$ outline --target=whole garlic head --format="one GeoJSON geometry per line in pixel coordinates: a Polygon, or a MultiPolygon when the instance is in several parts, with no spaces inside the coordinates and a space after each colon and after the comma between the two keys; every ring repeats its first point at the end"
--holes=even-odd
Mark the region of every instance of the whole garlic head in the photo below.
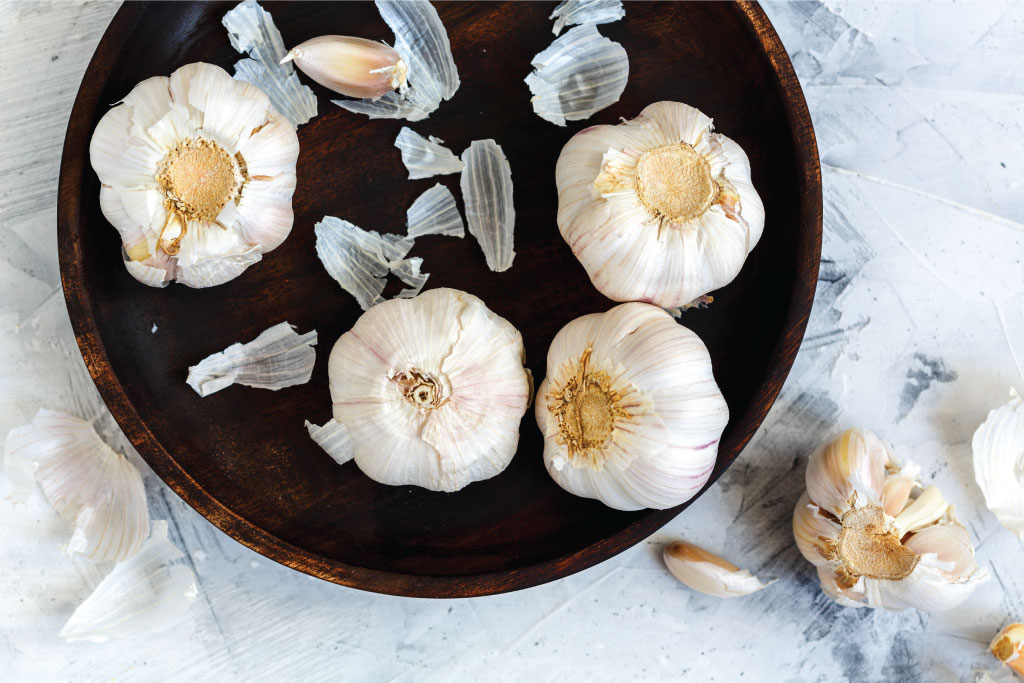
{"type": "Polygon", "coordinates": [[[517,449],[520,422],[529,404],[532,381],[524,365],[524,348],[520,334],[509,322],[490,311],[479,298],[458,290],[442,288],[425,292],[412,299],[392,299],[369,308],[333,347],[328,366],[334,417],[349,433],[357,467],[377,482],[393,485],[413,484],[435,491],[456,491],[470,483],[497,475],[508,465],[517,449]]]}
{"type": "Polygon", "coordinates": [[[934,612],[952,609],[968,598],[976,586],[988,579],[988,571],[976,565],[973,547],[966,529],[954,518],[952,508],[933,485],[920,492],[916,468],[909,464],[901,470],[878,438],[870,432],[851,428],[828,442],[811,457],[806,474],[807,492],[801,497],[794,512],[793,529],[798,548],[807,560],[816,566],[824,592],[837,603],[854,607],[869,606],[897,610],[909,607],[934,612]]]}
{"type": "Polygon", "coordinates": [[[605,313],[585,315],[564,326],[551,343],[547,358],[547,376],[538,388],[535,413],[544,438],[544,461],[550,475],[562,488],[576,495],[596,499],[615,509],[669,508],[689,500],[707,482],[716,460],[719,440],[728,420],[728,407],[714,379],[708,351],[697,335],[674,321],[664,310],[647,304],[631,303],[617,306],[605,313]]]}
{"type": "Polygon", "coordinates": [[[121,235],[125,265],[132,275],[149,286],[166,286],[172,279],[191,287],[208,287],[231,280],[285,240],[294,222],[291,201],[296,182],[295,170],[299,147],[295,127],[272,108],[266,94],[254,86],[234,79],[220,67],[199,62],[180,67],[169,77],[153,77],[142,82],[101,118],[90,143],[90,161],[101,182],[100,206],[104,214],[121,235]]]}
{"type": "Polygon", "coordinates": [[[636,119],[617,125],[598,125],[580,131],[564,146],[555,169],[559,197],[558,228],[599,291],[615,301],[643,301],[667,308],[682,306],[731,282],[760,238],[764,223],[764,207],[752,184],[748,157],[733,140],[712,132],[712,119],[691,106],[669,101],[648,105],[636,119]]]}

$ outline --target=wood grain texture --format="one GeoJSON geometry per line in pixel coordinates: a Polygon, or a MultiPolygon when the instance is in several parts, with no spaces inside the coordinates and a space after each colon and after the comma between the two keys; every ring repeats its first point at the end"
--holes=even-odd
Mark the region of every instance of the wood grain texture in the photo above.
{"type": "MultiPolygon", "coordinates": [[[[109,408],[132,443],[169,486],[222,530],[266,556],[320,578],[368,590],[413,596],[458,597],[514,590],[558,578],[600,562],[644,538],[684,509],[624,514],[562,492],[543,471],[539,433],[529,412],[523,421],[519,453],[505,473],[452,495],[374,484],[352,465],[338,467],[307,438],[302,420],[324,421],[330,413],[325,360],[330,346],[359,316],[358,306],[329,277],[314,257],[312,225],[325,214],[337,215],[368,229],[401,233],[408,204],[437,179],[408,181],[393,139],[404,122],[370,120],[337,109],[319,87],[321,114],[301,129],[295,228],[286,243],[235,281],[211,290],[149,289],[132,280],[121,265],[117,235],[98,211],[99,184],[88,163],[88,140],[102,113],[141,80],[199,59],[228,67],[236,58],[219,21],[230,5],[127,4],[119,11],[94,54],[72,112],[62,160],[58,218],[61,272],[68,309],[86,364],[109,408]],[[320,332],[321,346],[311,383],[272,393],[237,386],[201,400],[183,383],[188,366],[234,342],[247,340],[281,320],[320,332]]],[[[559,129],[533,115],[524,82],[530,58],[550,42],[547,4],[439,4],[463,83],[455,98],[414,128],[461,150],[473,139],[493,137],[501,144],[512,165],[517,208],[516,263],[506,274],[490,273],[474,241],[438,237],[419,239],[412,254],[424,257],[429,287],[452,286],[477,294],[524,333],[529,367],[541,378],[548,343],[562,325],[583,313],[607,310],[612,304],[595,291],[555,228],[554,163],[565,140],[584,126],[632,117],[653,100],[676,99],[701,108],[748,152],[768,216],[763,238],[737,280],[719,292],[711,309],[689,312],[683,321],[705,339],[732,414],[711,482],[725,470],[758,428],[786,378],[803,334],[815,290],[821,241],[821,187],[813,129],[792,67],[766,17],[756,5],[636,3],[624,21],[601,29],[627,48],[633,74],[620,102],[588,120],[559,129]]],[[[268,4],[290,46],[322,33],[344,33],[389,40],[389,32],[371,5],[268,4]]],[[[458,193],[456,175],[441,180],[458,193]]]]}

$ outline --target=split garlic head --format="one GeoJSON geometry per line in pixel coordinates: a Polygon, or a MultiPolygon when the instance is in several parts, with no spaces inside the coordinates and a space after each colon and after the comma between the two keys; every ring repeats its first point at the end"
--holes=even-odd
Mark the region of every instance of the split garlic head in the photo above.
{"type": "Polygon", "coordinates": [[[555,169],[559,199],[557,222],[560,232],[586,270],[597,290],[615,301],[643,301],[667,308],[682,306],[731,282],[760,238],[764,223],[764,207],[751,181],[748,157],[732,139],[713,132],[712,119],[691,106],[668,101],[648,105],[637,118],[617,125],[598,125],[580,131],[564,146],[555,169]]]}
{"type": "Polygon", "coordinates": [[[90,161],[101,182],[100,206],[105,216],[120,233],[126,267],[132,275],[149,286],[165,286],[173,280],[191,287],[208,287],[231,280],[282,243],[291,230],[293,219],[291,200],[296,184],[295,169],[299,148],[295,127],[273,109],[265,93],[254,86],[234,79],[220,67],[201,62],[182,66],[169,77],[153,77],[142,82],[100,119],[90,144],[90,161]]]}
{"type": "Polygon", "coordinates": [[[867,606],[898,610],[910,607],[932,612],[946,611],[960,605],[988,575],[987,569],[977,567],[968,531],[954,518],[952,508],[934,485],[921,490],[915,465],[899,468],[883,444],[869,431],[850,429],[828,442],[811,457],[806,474],[807,489],[794,510],[793,529],[798,549],[817,569],[824,592],[839,604],[856,607],[867,606]]]}
{"type": "Polygon", "coordinates": [[[716,460],[719,440],[728,420],[728,407],[713,377],[710,356],[700,339],[659,307],[632,302],[620,305],[605,313],[585,315],[567,324],[554,338],[547,354],[547,376],[538,388],[535,412],[544,440],[544,459],[548,472],[561,487],[578,496],[594,498],[615,509],[669,508],[689,500],[706,483],[716,460]]]}
{"type": "Polygon", "coordinates": [[[505,469],[517,450],[520,422],[529,404],[532,381],[524,365],[525,353],[520,333],[507,321],[490,311],[479,298],[458,290],[443,288],[431,290],[411,299],[392,299],[373,306],[338,340],[329,359],[329,374],[334,417],[347,430],[357,467],[377,482],[393,485],[415,485],[436,491],[457,491],[472,482],[495,476],[505,469]]]}

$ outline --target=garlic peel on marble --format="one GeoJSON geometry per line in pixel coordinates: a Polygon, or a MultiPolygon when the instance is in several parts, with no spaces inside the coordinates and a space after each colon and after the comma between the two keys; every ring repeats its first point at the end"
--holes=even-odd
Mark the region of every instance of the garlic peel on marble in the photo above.
{"type": "Polygon", "coordinates": [[[231,280],[282,243],[291,230],[293,219],[291,200],[295,187],[295,167],[299,146],[294,126],[274,110],[265,94],[256,87],[234,79],[217,66],[197,62],[177,69],[170,77],[153,77],[140,83],[99,121],[90,143],[90,161],[101,182],[100,208],[121,236],[126,267],[132,275],[149,286],[160,286],[174,280],[192,287],[209,287],[231,280]]]}
{"type": "Polygon", "coordinates": [[[296,127],[317,115],[317,99],[310,88],[300,83],[292,65],[282,62],[286,52],[282,38],[270,14],[254,0],[244,0],[222,17],[222,23],[227,29],[232,46],[240,53],[248,53],[251,58],[239,60],[235,65],[235,78],[252,84],[267,94],[274,108],[296,127]]]}
{"type": "Polygon", "coordinates": [[[686,305],[733,280],[762,235],[765,209],[751,182],[749,159],[733,140],[713,132],[712,120],[695,108],[676,102],[657,102],[645,108],[637,118],[615,126],[601,125],[581,130],[564,146],[555,169],[559,200],[557,219],[559,230],[599,291],[615,301],[644,301],[668,308],[686,305]]]}
{"type": "Polygon", "coordinates": [[[465,227],[451,191],[438,183],[420,195],[407,211],[407,237],[413,239],[428,235],[442,235],[463,238],[465,233],[465,227]]]}
{"type": "Polygon", "coordinates": [[[1024,402],[1015,389],[1010,389],[1010,402],[989,412],[987,419],[976,431],[972,439],[973,461],[976,480],[984,495],[986,504],[1002,525],[1024,540],[1024,402]]]}
{"type": "Polygon", "coordinates": [[[796,504],[792,527],[799,551],[816,567],[824,592],[842,605],[856,607],[867,606],[898,610],[910,607],[935,612],[950,610],[963,602],[989,576],[986,569],[978,568],[967,531],[955,518],[951,508],[936,487],[921,489],[916,479],[917,468],[899,468],[886,448],[876,436],[865,430],[849,429],[826,443],[810,459],[806,473],[807,491],[796,504]]]}
{"type": "Polygon", "coordinates": [[[305,425],[311,438],[333,459],[339,464],[343,464],[351,460],[354,455],[352,448],[352,443],[344,426],[333,419],[320,426],[305,420],[305,425]]]}
{"type": "Polygon", "coordinates": [[[199,395],[204,397],[221,390],[233,384],[240,384],[256,388],[275,390],[309,382],[315,362],[316,329],[301,335],[286,321],[269,328],[247,344],[235,343],[224,350],[209,356],[196,365],[189,368],[187,382],[199,395]]]}
{"type": "Polygon", "coordinates": [[[714,379],[709,352],[696,334],[676,323],[668,313],[653,305],[635,303],[618,305],[606,313],[581,316],[563,327],[552,342],[547,355],[547,376],[538,388],[535,409],[537,422],[544,437],[544,461],[550,475],[563,488],[575,495],[597,499],[614,509],[669,508],[689,500],[706,483],[716,461],[719,440],[729,418],[728,407],[714,379]]]}
{"type": "Polygon", "coordinates": [[[443,141],[431,135],[428,140],[407,127],[403,127],[396,139],[395,146],[400,150],[403,163],[409,171],[409,179],[416,179],[461,172],[464,167],[464,163],[447,148],[443,146],[443,141]]]}
{"type": "Polygon", "coordinates": [[[575,27],[557,39],[546,49],[534,57],[531,62],[535,70],[524,79],[532,94],[531,103],[537,116],[564,127],[567,120],[571,121],[584,119],[618,101],[627,83],[629,72],[628,56],[620,44],[602,36],[592,23],[575,27]]]}
{"type": "Polygon", "coordinates": [[[767,587],[773,582],[763,582],[749,572],[741,569],[726,560],[690,543],[678,542],[666,546],[663,554],[664,562],[669,570],[678,580],[694,590],[711,596],[728,598],[744,596],[767,587]]]}
{"type": "Polygon", "coordinates": [[[118,561],[129,557],[138,551],[149,532],[149,518],[142,478],[137,468],[121,454],[106,445],[88,422],[56,411],[41,409],[31,423],[8,432],[5,444],[4,462],[14,488],[10,497],[16,502],[26,500],[33,479],[38,483],[50,505],[68,522],[75,526],[66,550],[70,554],[82,555],[97,562],[118,561]]]}
{"type": "Polygon", "coordinates": [[[465,166],[460,179],[469,232],[477,239],[483,251],[489,269],[496,272],[502,272],[510,268],[515,257],[514,242],[515,213],[511,169],[502,149],[494,140],[474,140],[461,156],[465,166]]]}
{"type": "Polygon", "coordinates": [[[562,0],[552,13],[549,18],[554,19],[553,33],[557,36],[565,26],[585,24],[603,24],[618,21],[626,14],[621,0],[562,0]]]}
{"type": "Polygon", "coordinates": [[[436,491],[457,491],[470,483],[500,474],[511,460],[517,449],[520,422],[530,399],[530,379],[524,367],[524,350],[520,334],[510,323],[489,310],[480,299],[457,289],[433,289],[412,299],[390,299],[371,308],[337,341],[328,363],[334,418],[349,433],[357,466],[376,482],[393,485],[412,484],[436,491]]]}

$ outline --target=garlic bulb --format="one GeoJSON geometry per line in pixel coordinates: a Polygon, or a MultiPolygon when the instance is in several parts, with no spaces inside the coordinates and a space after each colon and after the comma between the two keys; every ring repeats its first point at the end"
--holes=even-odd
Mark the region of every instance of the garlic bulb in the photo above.
{"type": "Polygon", "coordinates": [[[807,492],[801,497],[794,512],[793,529],[798,548],[807,560],[816,566],[823,589],[833,600],[847,606],[866,606],[898,610],[909,607],[936,612],[952,609],[967,599],[976,586],[988,579],[988,571],[977,567],[967,530],[955,519],[951,508],[934,485],[919,492],[915,468],[898,469],[883,443],[870,432],[851,428],[828,442],[810,458],[806,474],[807,492]]]}
{"type": "Polygon", "coordinates": [[[990,650],[993,655],[1011,669],[1024,677],[1024,623],[1012,623],[1000,630],[990,644],[990,650]]]}
{"type": "Polygon", "coordinates": [[[575,495],[597,499],[614,509],[669,508],[689,500],[706,483],[716,461],[719,440],[728,420],[728,407],[714,379],[708,351],[696,334],[676,323],[668,313],[652,305],[633,303],[616,306],[606,313],[585,315],[564,326],[551,343],[547,358],[547,376],[538,388],[535,412],[544,440],[544,461],[550,475],[561,487],[575,495]]]}
{"type": "Polygon", "coordinates": [[[1024,402],[1015,390],[1010,389],[1011,400],[1006,404],[989,412],[987,419],[976,431],[972,439],[973,461],[976,480],[984,495],[986,504],[1003,526],[1024,540],[1024,402]]]}
{"type": "Polygon", "coordinates": [[[601,125],[581,130],[564,146],[555,169],[559,198],[557,226],[599,291],[615,301],[644,301],[668,308],[679,307],[732,281],[762,234],[765,208],[751,182],[748,157],[734,141],[712,131],[712,119],[692,107],[676,102],[660,102],[647,106],[637,118],[615,126],[601,125]]]}
{"type": "Polygon", "coordinates": [[[231,280],[282,243],[291,230],[293,219],[291,199],[296,184],[295,168],[299,147],[295,128],[272,108],[266,95],[254,86],[235,80],[218,66],[196,62],[179,68],[169,77],[153,77],[142,82],[101,118],[90,143],[90,161],[101,182],[100,209],[121,235],[125,264],[132,275],[150,286],[164,286],[174,279],[190,287],[208,287],[231,280]]]}
{"type": "Polygon", "coordinates": [[[371,308],[340,338],[331,353],[328,368],[335,420],[347,430],[358,468],[377,482],[394,485],[411,484],[437,491],[454,491],[502,472],[517,450],[520,422],[530,400],[531,380],[524,366],[524,349],[520,334],[509,322],[491,312],[480,299],[457,289],[433,289],[412,299],[390,299],[371,308]]]}
{"type": "Polygon", "coordinates": [[[748,571],[740,569],[731,563],[695,545],[684,542],[677,542],[666,547],[663,554],[664,561],[668,569],[678,580],[694,590],[711,596],[728,598],[744,596],[767,587],[772,582],[764,583],[748,571]]]}
{"type": "Polygon", "coordinates": [[[406,64],[395,50],[386,44],[362,38],[333,35],[326,35],[310,39],[291,49],[281,62],[294,61],[297,67],[314,81],[340,94],[358,98],[376,98],[404,85],[406,78],[406,64]]]}

